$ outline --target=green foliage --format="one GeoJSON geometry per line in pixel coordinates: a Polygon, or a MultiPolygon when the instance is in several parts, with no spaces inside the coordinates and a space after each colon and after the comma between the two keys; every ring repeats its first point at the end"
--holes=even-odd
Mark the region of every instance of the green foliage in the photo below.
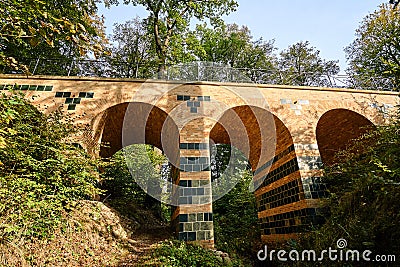
{"type": "Polygon", "coordinates": [[[221,257],[216,256],[216,255],[213,251],[205,249],[200,246],[196,244],[188,244],[184,242],[173,240],[175,241],[167,241],[163,242],[152,252],[151,257],[152,259],[147,262],[142,264],[141,266],[167,266],[174,267],[189,266],[193,267],[197,266],[201,267],[234,266],[244,266],[242,262],[236,259],[232,260],[229,262],[224,262],[221,257]]]}
{"type": "MultiPolygon", "coordinates": [[[[240,27],[236,24],[230,24],[226,25],[220,22],[215,28],[210,28],[205,24],[197,25],[196,29],[188,34],[187,43],[189,48],[199,61],[222,63],[234,68],[253,69],[268,69],[272,71],[276,68],[276,59],[273,53],[275,49],[272,41],[265,41],[261,38],[257,40],[254,40],[248,27],[244,26],[240,27]]],[[[260,78],[254,73],[247,73],[254,82],[260,78]]]]}
{"type": "MultiPolygon", "coordinates": [[[[148,26],[154,38],[155,50],[157,54],[159,66],[159,73],[160,71],[162,76],[168,59],[171,53],[171,44],[174,38],[180,40],[179,35],[186,32],[192,19],[195,18],[201,21],[208,18],[214,24],[221,23],[221,16],[228,14],[236,9],[237,5],[236,1],[232,0],[213,0],[191,1],[169,0],[154,1],[140,0],[124,0],[123,2],[127,4],[131,3],[136,6],[142,6],[150,13],[146,21],[148,26]]],[[[107,0],[105,5],[117,4],[121,1],[118,0],[107,0]]]]}
{"type": "Polygon", "coordinates": [[[73,131],[72,126],[61,122],[61,113],[45,115],[39,111],[27,101],[23,99],[23,95],[12,93],[3,93],[0,99],[0,215],[2,219],[0,226],[0,240],[13,239],[19,237],[49,237],[60,222],[62,212],[70,208],[76,200],[93,198],[99,191],[95,186],[98,181],[97,171],[95,162],[84,151],[64,142],[73,131]]]}
{"type": "MultiPolygon", "coordinates": [[[[268,79],[273,80],[272,75],[265,75],[266,69],[272,72],[276,70],[277,64],[276,56],[273,52],[277,49],[274,46],[274,41],[264,41],[262,38],[254,40],[248,27],[244,26],[239,27],[237,24],[225,24],[222,22],[212,28],[208,27],[206,23],[197,25],[195,30],[188,32],[186,39],[187,50],[195,59],[200,61],[217,63],[221,66],[226,66],[241,69],[240,72],[247,76],[249,80],[255,82],[268,79]]],[[[213,71],[217,73],[221,70],[217,66],[213,71]]]]}
{"type": "Polygon", "coordinates": [[[360,139],[347,151],[342,152],[339,157],[341,163],[326,169],[324,179],[328,183],[331,196],[326,203],[330,208],[330,215],[323,227],[309,236],[300,243],[304,248],[320,250],[326,249],[339,239],[344,237],[348,242],[347,248],[362,251],[367,249],[372,251],[374,255],[379,254],[383,255],[396,254],[400,251],[400,229],[399,225],[400,219],[400,205],[399,201],[400,193],[400,115],[387,126],[381,126],[375,131],[360,139]]]}
{"type": "Polygon", "coordinates": [[[381,79],[376,80],[375,78],[388,78],[391,82],[395,89],[399,90],[400,84],[400,41],[398,37],[400,36],[400,7],[393,8],[387,4],[382,4],[379,9],[365,17],[356,31],[356,39],[345,49],[349,63],[348,73],[353,77],[355,84],[366,87],[373,87],[375,82],[380,86],[386,86],[381,79]]]}
{"type": "Polygon", "coordinates": [[[132,77],[151,77],[152,73],[156,73],[156,68],[157,62],[153,39],[151,32],[149,31],[145,22],[137,17],[136,18],[121,24],[115,24],[112,37],[113,45],[110,51],[110,55],[111,56],[104,58],[110,62],[112,75],[114,77],[125,77],[123,78],[132,77]]]}
{"type": "Polygon", "coordinates": [[[315,48],[310,46],[310,44],[307,40],[306,42],[301,42],[291,45],[288,49],[281,52],[279,62],[279,72],[280,70],[279,84],[291,85],[310,86],[316,85],[321,86],[323,85],[328,86],[330,81],[320,76],[323,75],[336,75],[339,71],[338,61],[325,61],[319,56],[320,51],[315,48]]]}
{"type": "Polygon", "coordinates": [[[115,208],[124,214],[129,214],[126,203],[139,207],[152,210],[156,216],[163,220],[169,220],[170,216],[170,207],[160,202],[159,199],[163,197],[162,189],[167,181],[162,177],[167,177],[169,173],[163,173],[162,165],[166,162],[166,157],[150,145],[141,145],[131,145],[118,152],[110,159],[103,160],[102,165],[103,170],[101,174],[102,179],[102,183],[101,187],[104,191],[104,196],[112,205],[115,208]],[[157,200],[145,192],[152,192],[153,196],[156,192],[159,195],[157,200]]]}
{"type": "Polygon", "coordinates": [[[102,183],[102,188],[105,190],[104,195],[113,199],[117,198],[134,200],[138,203],[143,203],[146,194],[135,181],[132,176],[127,167],[123,153],[120,151],[114,155],[111,159],[103,162],[103,171],[101,174],[103,182],[102,183]]]}
{"type": "Polygon", "coordinates": [[[245,155],[240,150],[235,147],[229,145],[223,144],[218,144],[213,146],[211,152],[211,172],[213,181],[218,179],[222,182],[226,182],[221,179],[230,180],[234,180],[235,183],[242,180],[242,176],[245,170],[250,170],[251,168],[245,155]],[[237,181],[235,176],[223,178],[224,174],[229,175],[227,176],[237,174],[239,173],[237,181]]]}
{"type": "Polygon", "coordinates": [[[256,200],[253,192],[250,192],[249,188],[253,177],[248,167],[248,162],[245,156],[237,149],[228,145],[217,145],[215,150],[213,150],[211,163],[212,179],[216,182],[213,189],[213,195],[220,194],[221,189],[225,195],[213,203],[214,233],[215,237],[216,247],[233,255],[237,255],[248,260],[255,260],[251,257],[256,255],[255,249],[257,249],[260,242],[260,233],[258,223],[258,218],[256,200]],[[233,188],[228,192],[226,192],[226,179],[235,184],[228,184],[233,188]],[[233,166],[228,166],[230,161],[233,166]]]}
{"type": "Polygon", "coordinates": [[[105,42],[104,32],[102,28],[102,21],[96,14],[97,9],[95,1],[87,0],[78,1],[68,0],[59,1],[39,0],[30,0],[26,1],[14,0],[6,0],[0,2],[0,11],[1,15],[0,24],[0,66],[5,65],[9,66],[16,70],[21,69],[25,72],[28,72],[28,67],[24,65],[24,61],[19,62],[16,60],[25,57],[31,58],[42,57],[63,57],[72,58],[85,55],[87,51],[91,51],[96,55],[102,53],[102,42],[105,42]]]}
{"type": "Polygon", "coordinates": [[[102,187],[105,191],[104,194],[107,195],[113,199],[122,199],[135,202],[139,204],[144,202],[147,194],[143,191],[142,187],[146,188],[146,181],[159,178],[160,174],[159,166],[165,162],[165,156],[157,152],[149,145],[132,145],[118,152],[111,158],[104,161],[102,166],[103,168],[102,177],[103,183],[102,187]]]}
{"type": "Polygon", "coordinates": [[[260,233],[258,223],[256,200],[254,194],[248,190],[253,177],[249,171],[246,171],[235,175],[240,176],[240,180],[232,190],[220,199],[213,203],[214,226],[216,246],[223,251],[233,254],[237,254],[243,257],[249,258],[253,255],[257,255],[254,251],[260,241],[260,233]]]}

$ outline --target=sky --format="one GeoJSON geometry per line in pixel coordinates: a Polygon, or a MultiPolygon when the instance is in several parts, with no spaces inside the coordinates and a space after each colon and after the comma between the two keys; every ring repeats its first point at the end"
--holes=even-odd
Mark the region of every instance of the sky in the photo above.
{"type": "MultiPolygon", "coordinates": [[[[322,58],[328,60],[338,60],[342,74],[347,66],[344,49],[347,46],[355,39],[355,32],[364,17],[378,8],[379,5],[390,0],[332,0],[328,1],[320,0],[238,0],[239,6],[237,11],[225,17],[224,19],[226,23],[235,23],[241,25],[247,25],[252,33],[253,37],[257,39],[261,37],[265,40],[275,39],[275,46],[281,51],[291,45],[301,41],[309,41],[312,46],[319,50],[322,58]]],[[[122,23],[137,16],[142,17],[146,17],[147,13],[145,9],[141,7],[126,6],[121,4],[107,9],[103,6],[99,6],[99,12],[105,16],[106,33],[111,35],[114,23],[122,23]]]]}

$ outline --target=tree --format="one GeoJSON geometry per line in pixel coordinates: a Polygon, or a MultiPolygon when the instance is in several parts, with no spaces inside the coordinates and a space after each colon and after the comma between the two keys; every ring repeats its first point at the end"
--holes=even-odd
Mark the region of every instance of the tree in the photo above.
{"type": "Polygon", "coordinates": [[[261,39],[253,41],[250,29],[246,26],[240,26],[236,24],[218,25],[218,27],[212,28],[208,28],[205,23],[204,25],[197,25],[196,29],[193,33],[198,39],[199,45],[199,49],[194,51],[196,56],[202,61],[221,62],[235,68],[250,68],[261,67],[269,58],[274,50],[273,41],[266,42],[261,39]]]}
{"type": "Polygon", "coordinates": [[[214,28],[209,28],[206,24],[196,25],[196,30],[192,34],[197,40],[198,46],[194,48],[194,53],[200,61],[204,61],[227,64],[231,67],[238,67],[244,53],[243,52],[246,48],[251,45],[251,41],[250,30],[245,26],[240,27],[236,24],[225,25],[225,23],[214,28]]]}
{"type": "Polygon", "coordinates": [[[210,62],[221,63],[228,65],[233,68],[237,68],[242,69],[243,73],[249,75],[252,81],[256,81],[260,79],[258,73],[248,70],[261,69],[273,70],[276,60],[273,52],[275,48],[272,41],[265,41],[261,38],[257,40],[253,40],[251,32],[247,26],[240,27],[236,24],[221,24],[214,28],[210,28],[205,24],[197,25],[196,29],[188,35],[192,38],[188,38],[189,46],[198,60],[210,62]]]}
{"type": "Polygon", "coordinates": [[[389,3],[393,5],[393,6],[395,9],[400,2],[399,0],[390,0],[389,3]]]}
{"type": "Polygon", "coordinates": [[[365,17],[360,26],[356,31],[356,38],[345,50],[349,64],[348,72],[352,77],[356,86],[371,87],[376,87],[373,83],[377,83],[378,87],[382,87],[386,88],[390,85],[398,90],[400,83],[400,20],[399,7],[393,8],[386,4],[383,4],[373,13],[365,17]]]}
{"type": "Polygon", "coordinates": [[[156,63],[156,54],[154,48],[152,34],[149,32],[145,22],[137,17],[134,19],[121,24],[115,24],[112,37],[111,38],[113,45],[110,50],[110,56],[106,58],[110,65],[110,76],[115,77],[123,77],[127,78],[132,77],[137,78],[150,77],[156,63]]]}
{"type": "MultiPolygon", "coordinates": [[[[165,74],[167,62],[170,56],[171,41],[174,37],[178,37],[180,33],[184,32],[188,29],[191,19],[195,18],[199,20],[210,19],[211,23],[215,24],[221,21],[222,16],[235,10],[237,6],[236,0],[160,0],[156,1],[144,0],[124,0],[125,5],[131,3],[136,6],[141,5],[150,13],[146,21],[152,32],[154,38],[155,48],[158,59],[158,70],[162,78],[165,74]]],[[[105,5],[118,4],[119,0],[107,0],[105,5]]]]}
{"type": "MultiPolygon", "coordinates": [[[[108,76],[117,77],[153,78],[158,69],[158,62],[153,35],[148,26],[146,20],[142,20],[137,17],[133,20],[120,24],[115,24],[112,38],[113,44],[110,50],[110,55],[106,55],[105,59],[109,64],[107,73],[101,73],[108,76]]],[[[169,61],[175,63],[181,63],[195,60],[194,56],[186,48],[186,31],[171,38],[170,44],[169,61]]]]}
{"type": "Polygon", "coordinates": [[[1,14],[0,25],[0,66],[9,66],[17,70],[21,68],[25,72],[29,71],[27,65],[28,61],[21,60],[19,63],[17,59],[25,58],[50,57],[63,57],[74,58],[85,55],[88,51],[92,51],[96,55],[100,54],[102,50],[102,43],[105,39],[101,20],[96,15],[97,8],[95,1],[89,0],[81,0],[77,1],[71,0],[58,0],[54,1],[46,0],[30,0],[26,1],[10,0],[0,1],[0,10],[1,14]]]}
{"type": "Polygon", "coordinates": [[[338,61],[328,61],[321,59],[320,54],[319,56],[320,51],[310,45],[308,41],[296,43],[280,53],[279,65],[280,77],[278,77],[280,84],[306,86],[329,86],[329,80],[325,75],[336,75],[339,71],[338,61]]]}

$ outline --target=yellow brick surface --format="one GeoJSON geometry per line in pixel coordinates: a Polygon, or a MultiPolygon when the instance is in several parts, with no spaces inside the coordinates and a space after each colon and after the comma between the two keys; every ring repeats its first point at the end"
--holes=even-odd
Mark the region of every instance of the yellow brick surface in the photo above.
{"type": "MultiPolygon", "coordinates": [[[[92,154],[107,157],[111,156],[125,145],[139,141],[158,147],[176,164],[180,157],[208,157],[209,151],[179,150],[179,143],[207,143],[211,142],[233,144],[247,156],[254,171],[293,144],[299,148],[280,159],[268,169],[258,174],[256,180],[296,157],[321,158],[327,162],[333,162],[332,149],[344,147],[348,138],[362,134],[360,127],[370,123],[377,125],[385,123],[386,119],[376,106],[389,105],[396,106],[399,102],[398,93],[359,90],[268,85],[203,82],[184,83],[152,80],[148,81],[140,80],[72,77],[59,77],[0,75],[0,84],[15,85],[47,85],[54,86],[52,92],[26,91],[26,97],[43,112],[49,113],[59,109],[65,113],[65,119],[76,125],[81,131],[72,138],[72,142],[79,143],[92,154]],[[73,99],[79,97],[79,93],[88,92],[94,93],[94,98],[83,98],[74,111],[70,111],[65,103],[66,98],[55,96],[56,92],[70,92],[73,99]],[[209,96],[211,101],[203,101],[196,114],[191,112],[185,101],[178,100],[178,95],[188,96],[194,101],[200,96],[209,96]],[[289,100],[293,104],[282,104],[282,99],[289,100]],[[126,138],[127,132],[131,131],[134,137],[126,138]],[[109,147],[100,147],[100,143],[108,143],[109,147]]],[[[301,198],[301,201],[263,211],[258,214],[259,218],[266,217],[310,207],[319,207],[319,200],[301,198]]],[[[256,191],[257,196],[293,180],[322,175],[320,170],[306,170],[302,169],[256,191]]],[[[188,214],[202,212],[212,212],[212,204],[177,207],[172,219],[181,214],[188,214]]],[[[191,180],[211,180],[211,172],[186,173],[180,172],[178,179],[191,180]]],[[[297,234],[261,236],[264,242],[296,236],[297,234]]],[[[207,245],[212,246],[214,241],[210,241],[207,245]]]]}

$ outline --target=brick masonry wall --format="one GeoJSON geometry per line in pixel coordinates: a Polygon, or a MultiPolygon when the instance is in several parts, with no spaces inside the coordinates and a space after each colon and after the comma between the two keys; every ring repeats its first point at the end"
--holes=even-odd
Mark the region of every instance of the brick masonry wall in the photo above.
{"type": "Polygon", "coordinates": [[[4,91],[6,84],[22,91],[41,110],[46,113],[59,109],[65,113],[66,119],[83,130],[70,141],[80,144],[91,153],[110,156],[127,144],[141,142],[151,144],[163,150],[178,171],[175,183],[183,188],[178,194],[180,203],[172,217],[177,228],[178,237],[184,240],[201,240],[207,246],[213,245],[212,204],[209,203],[211,174],[207,166],[209,162],[209,141],[232,144],[241,149],[247,155],[255,173],[254,183],[259,187],[255,193],[258,203],[262,240],[267,241],[279,240],[294,236],[299,232],[306,230],[308,226],[320,222],[318,198],[325,197],[324,185],[321,181],[321,164],[331,161],[331,154],[326,152],[334,148],[343,147],[349,138],[362,134],[360,128],[370,122],[376,125],[384,123],[391,108],[399,103],[398,93],[324,88],[198,82],[185,84],[175,82],[69,77],[30,77],[3,75],[0,79],[0,89],[4,91]],[[124,125],[131,128],[141,125],[144,130],[123,141],[122,135],[124,125]],[[134,112],[133,118],[127,120],[124,113],[131,107],[134,112]],[[101,142],[110,144],[109,149],[99,148],[101,142]]]}

